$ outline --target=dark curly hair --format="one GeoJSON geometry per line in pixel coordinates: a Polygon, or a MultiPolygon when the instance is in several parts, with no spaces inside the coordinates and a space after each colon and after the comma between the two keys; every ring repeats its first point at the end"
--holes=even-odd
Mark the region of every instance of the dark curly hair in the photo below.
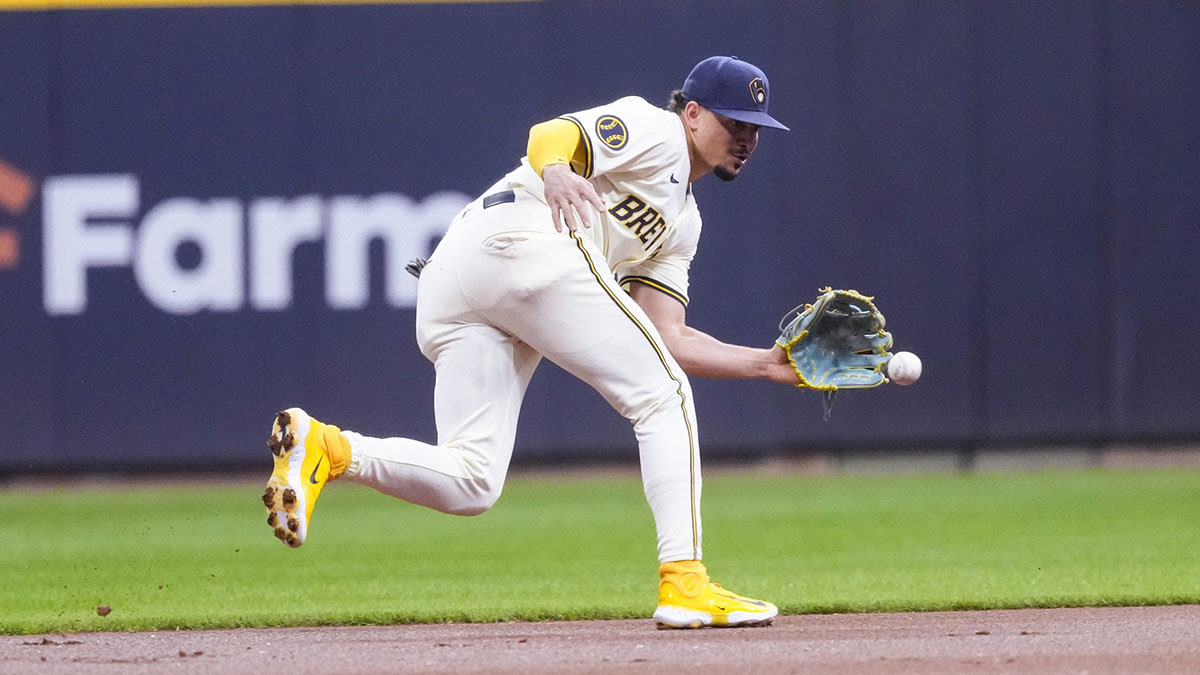
{"type": "Polygon", "coordinates": [[[682,112],[686,105],[690,100],[683,93],[682,89],[677,89],[671,92],[666,108],[669,112],[678,113],[682,112]]]}

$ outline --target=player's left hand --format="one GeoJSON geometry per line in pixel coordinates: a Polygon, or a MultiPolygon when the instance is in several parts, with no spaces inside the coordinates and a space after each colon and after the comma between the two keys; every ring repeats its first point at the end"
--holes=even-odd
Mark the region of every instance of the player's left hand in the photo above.
{"type": "Polygon", "coordinates": [[[833,397],[839,389],[876,387],[887,382],[885,370],[891,356],[892,336],[885,329],[885,319],[870,297],[853,290],[834,290],[826,287],[814,303],[800,307],[788,313],[780,323],[780,335],[776,342],[784,351],[800,381],[797,386],[823,391],[825,419],[829,418],[833,397]]]}
{"type": "Polygon", "coordinates": [[[801,382],[798,386],[820,390],[836,390],[840,388],[871,388],[887,382],[884,370],[891,355],[892,337],[885,329],[885,319],[869,297],[852,290],[832,290],[826,287],[814,303],[797,308],[784,317],[780,324],[781,333],[775,344],[783,348],[801,382]]]}
{"type": "Polygon", "coordinates": [[[788,352],[782,345],[774,344],[764,352],[764,359],[766,363],[766,379],[777,383],[800,387],[802,383],[800,378],[788,357],[788,352]]]}
{"type": "Polygon", "coordinates": [[[574,173],[566,164],[555,164],[544,167],[542,174],[545,186],[544,194],[552,214],[552,218],[556,231],[562,232],[564,222],[572,233],[578,231],[581,223],[583,227],[591,227],[590,206],[602,213],[605,209],[605,205],[590,182],[574,173]]]}

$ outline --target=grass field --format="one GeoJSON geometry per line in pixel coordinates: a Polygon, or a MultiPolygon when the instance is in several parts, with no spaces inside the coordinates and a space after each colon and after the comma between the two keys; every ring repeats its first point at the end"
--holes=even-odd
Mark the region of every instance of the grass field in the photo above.
{"type": "MultiPolygon", "coordinates": [[[[255,483],[0,492],[0,634],[293,625],[649,617],[656,599],[656,566],[652,520],[636,476],[596,478],[511,479],[497,507],[480,517],[462,518],[427,511],[350,484],[335,483],[322,497],[305,547],[290,551],[272,537],[255,483]],[[111,615],[98,617],[99,605],[111,606],[111,615]]],[[[1198,603],[1200,599],[1200,471],[1193,469],[867,477],[814,477],[737,474],[708,476],[704,486],[706,560],[715,580],[739,592],[773,601],[789,613],[1198,603]]]]}

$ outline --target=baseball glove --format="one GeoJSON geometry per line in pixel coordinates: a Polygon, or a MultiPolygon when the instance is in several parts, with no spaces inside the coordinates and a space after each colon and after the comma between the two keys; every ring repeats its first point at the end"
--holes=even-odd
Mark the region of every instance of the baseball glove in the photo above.
{"type": "Polygon", "coordinates": [[[833,399],[839,389],[873,387],[886,383],[885,368],[892,354],[888,351],[893,343],[891,334],[884,330],[885,318],[872,302],[873,298],[852,290],[832,290],[826,286],[814,303],[795,308],[783,317],[779,326],[781,333],[776,343],[784,349],[800,380],[799,387],[823,391],[824,419],[829,419],[833,399]]]}

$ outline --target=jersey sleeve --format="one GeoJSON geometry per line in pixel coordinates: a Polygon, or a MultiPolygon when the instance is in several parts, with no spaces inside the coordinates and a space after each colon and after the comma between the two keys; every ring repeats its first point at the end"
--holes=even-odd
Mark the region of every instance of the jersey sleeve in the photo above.
{"type": "Polygon", "coordinates": [[[653,105],[636,96],[629,96],[602,106],[561,116],[576,125],[582,135],[584,144],[583,160],[574,159],[571,164],[573,171],[585,178],[611,173],[636,172],[672,165],[676,159],[675,155],[686,150],[686,145],[670,143],[666,140],[679,133],[677,116],[653,105]]]}
{"type": "Polygon", "coordinates": [[[689,269],[696,252],[701,226],[701,219],[693,201],[689,200],[689,205],[665,240],[661,248],[648,258],[619,272],[619,284],[628,291],[631,285],[637,283],[648,285],[673,298],[686,307],[689,301],[689,269]]]}

